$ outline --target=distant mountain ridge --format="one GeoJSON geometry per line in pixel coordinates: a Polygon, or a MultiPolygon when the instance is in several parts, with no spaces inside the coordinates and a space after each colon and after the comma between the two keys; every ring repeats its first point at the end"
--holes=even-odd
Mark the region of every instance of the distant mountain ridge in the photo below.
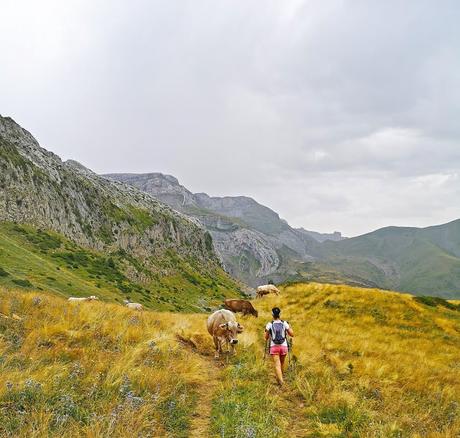
{"type": "Polygon", "coordinates": [[[205,226],[212,235],[215,247],[230,274],[253,286],[271,280],[276,282],[304,280],[339,283],[391,289],[413,293],[460,298],[460,220],[447,224],[425,228],[388,227],[357,237],[345,239],[340,233],[324,234],[293,228],[274,211],[247,197],[211,197],[204,193],[194,194],[181,185],[175,177],[158,173],[143,174],[110,174],[105,176],[137,187],[177,210],[196,219],[205,226]]]}
{"type": "Polygon", "coordinates": [[[241,196],[212,197],[204,193],[193,193],[179,183],[178,179],[173,176],[159,173],[149,173],[145,174],[108,174],[104,176],[133,186],[151,195],[160,201],[185,214],[195,218],[206,227],[213,237],[214,245],[229,273],[253,287],[270,280],[281,281],[298,273],[296,266],[304,262],[313,260],[312,254],[319,242],[329,239],[342,239],[341,234],[337,233],[329,235],[293,228],[274,211],[249,197],[241,196]]]}
{"type": "Polygon", "coordinates": [[[425,228],[403,227],[386,227],[364,235],[338,242],[325,242],[318,250],[316,254],[317,259],[321,260],[334,270],[340,273],[366,279],[384,288],[410,292],[420,294],[434,295],[453,298],[460,297],[460,220],[456,220],[449,223],[425,228]]]}
{"type": "Polygon", "coordinates": [[[181,185],[175,177],[158,173],[137,175],[123,174],[100,176],[73,160],[63,162],[57,155],[40,147],[32,135],[9,118],[0,116],[0,283],[8,286],[45,287],[63,294],[99,290],[104,297],[117,300],[130,295],[148,306],[169,310],[206,309],[224,297],[240,294],[242,285],[223,272],[222,264],[232,277],[252,286],[266,282],[313,281],[356,285],[460,299],[460,220],[428,228],[388,227],[358,237],[343,239],[340,233],[322,234],[292,227],[274,211],[249,197],[211,197],[204,193],[194,194],[181,185]]]}

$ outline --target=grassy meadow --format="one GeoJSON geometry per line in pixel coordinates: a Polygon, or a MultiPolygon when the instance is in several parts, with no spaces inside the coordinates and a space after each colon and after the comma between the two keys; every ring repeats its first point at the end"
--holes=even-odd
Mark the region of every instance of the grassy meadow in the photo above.
{"type": "Polygon", "coordinates": [[[82,296],[95,295],[106,301],[121,302],[127,298],[140,303],[149,308],[162,311],[205,311],[214,303],[220,302],[224,297],[237,296],[241,293],[236,289],[236,283],[221,270],[213,269],[206,271],[197,269],[195,260],[186,260],[171,250],[161,258],[156,258],[156,264],[162,268],[162,272],[151,272],[141,265],[139,261],[121,250],[105,253],[95,251],[82,247],[67,239],[62,235],[49,230],[41,230],[31,226],[1,222],[0,227],[0,285],[5,287],[47,291],[64,296],[82,296]]]}
{"type": "Polygon", "coordinates": [[[280,297],[270,296],[253,301],[260,318],[237,317],[244,327],[235,357],[213,358],[212,341],[205,328],[206,314],[194,314],[148,311],[137,313],[119,305],[100,302],[70,304],[60,297],[41,291],[0,290],[0,437],[125,437],[219,437],[223,438],[280,436],[291,437],[459,437],[460,430],[460,313],[456,307],[416,300],[409,295],[343,286],[311,283],[284,286],[280,297]],[[279,305],[295,332],[292,360],[286,375],[286,385],[281,389],[276,385],[270,361],[263,359],[263,328],[274,305],[279,305]]]}

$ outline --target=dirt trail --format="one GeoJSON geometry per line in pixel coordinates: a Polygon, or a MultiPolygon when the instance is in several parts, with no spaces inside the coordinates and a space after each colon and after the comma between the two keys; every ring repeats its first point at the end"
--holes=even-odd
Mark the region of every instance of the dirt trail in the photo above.
{"type": "Polygon", "coordinates": [[[212,407],[212,401],[216,393],[217,388],[221,381],[222,367],[223,363],[215,360],[212,356],[208,355],[209,351],[208,348],[203,349],[203,337],[200,335],[188,337],[181,334],[176,334],[177,339],[200,363],[200,373],[202,378],[202,382],[197,389],[196,395],[197,397],[195,411],[192,415],[189,432],[189,437],[193,438],[197,437],[201,438],[210,437],[209,433],[212,407]]]}
{"type": "Polygon", "coordinates": [[[190,428],[189,437],[194,438],[202,438],[210,436],[209,432],[212,406],[212,401],[216,392],[220,379],[221,370],[218,365],[211,357],[204,357],[195,351],[194,353],[200,360],[202,364],[202,371],[204,379],[204,383],[200,385],[197,391],[197,396],[196,409],[191,421],[190,428]]]}

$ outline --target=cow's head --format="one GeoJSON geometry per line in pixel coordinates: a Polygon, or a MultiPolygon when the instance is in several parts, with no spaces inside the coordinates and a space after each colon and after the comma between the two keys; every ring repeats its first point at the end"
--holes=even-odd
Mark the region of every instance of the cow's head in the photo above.
{"type": "Polygon", "coordinates": [[[258,317],[258,311],[255,309],[251,309],[251,314],[256,317],[258,317]]]}
{"type": "Polygon", "coordinates": [[[237,334],[243,332],[243,326],[241,326],[238,322],[232,321],[230,321],[219,325],[219,327],[224,331],[223,335],[231,345],[232,343],[233,345],[238,343],[237,334]]]}

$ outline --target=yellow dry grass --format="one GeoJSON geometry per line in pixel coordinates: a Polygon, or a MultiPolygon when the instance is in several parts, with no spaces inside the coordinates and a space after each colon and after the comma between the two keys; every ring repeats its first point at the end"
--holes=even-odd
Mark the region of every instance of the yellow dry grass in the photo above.
{"type": "Polygon", "coordinates": [[[0,296],[0,363],[0,436],[30,437],[35,436],[59,436],[78,437],[127,436],[127,431],[134,436],[186,436],[190,416],[193,411],[196,390],[206,379],[202,371],[203,359],[177,343],[176,334],[194,324],[198,326],[203,324],[203,315],[177,315],[166,313],[137,312],[115,305],[95,302],[71,304],[60,298],[42,293],[24,293],[13,291],[1,291],[0,296]],[[13,313],[22,319],[12,319],[13,313]]]}
{"type": "Polygon", "coordinates": [[[274,433],[291,437],[460,437],[460,312],[443,308],[434,308],[418,303],[409,295],[335,285],[299,284],[284,287],[280,296],[269,296],[253,301],[260,318],[237,317],[245,327],[236,357],[214,361],[211,340],[205,329],[206,314],[134,312],[120,306],[95,302],[71,305],[62,299],[43,293],[0,292],[0,436],[66,436],[70,437],[175,436],[265,437],[274,433]],[[290,322],[295,332],[292,363],[287,373],[287,384],[281,391],[275,384],[270,362],[263,360],[263,328],[274,304],[282,308],[282,317],[290,322]]]}
{"type": "Polygon", "coordinates": [[[418,304],[410,295],[343,286],[312,284],[286,286],[281,297],[270,297],[262,305],[262,318],[269,318],[268,310],[276,304],[283,309],[283,315],[292,325],[297,335],[294,341],[294,354],[298,360],[297,371],[290,382],[294,411],[303,421],[305,435],[312,433],[327,436],[341,435],[371,436],[460,437],[460,312],[446,309],[432,308],[418,304]],[[298,405],[293,400],[302,401],[298,405]]]}

